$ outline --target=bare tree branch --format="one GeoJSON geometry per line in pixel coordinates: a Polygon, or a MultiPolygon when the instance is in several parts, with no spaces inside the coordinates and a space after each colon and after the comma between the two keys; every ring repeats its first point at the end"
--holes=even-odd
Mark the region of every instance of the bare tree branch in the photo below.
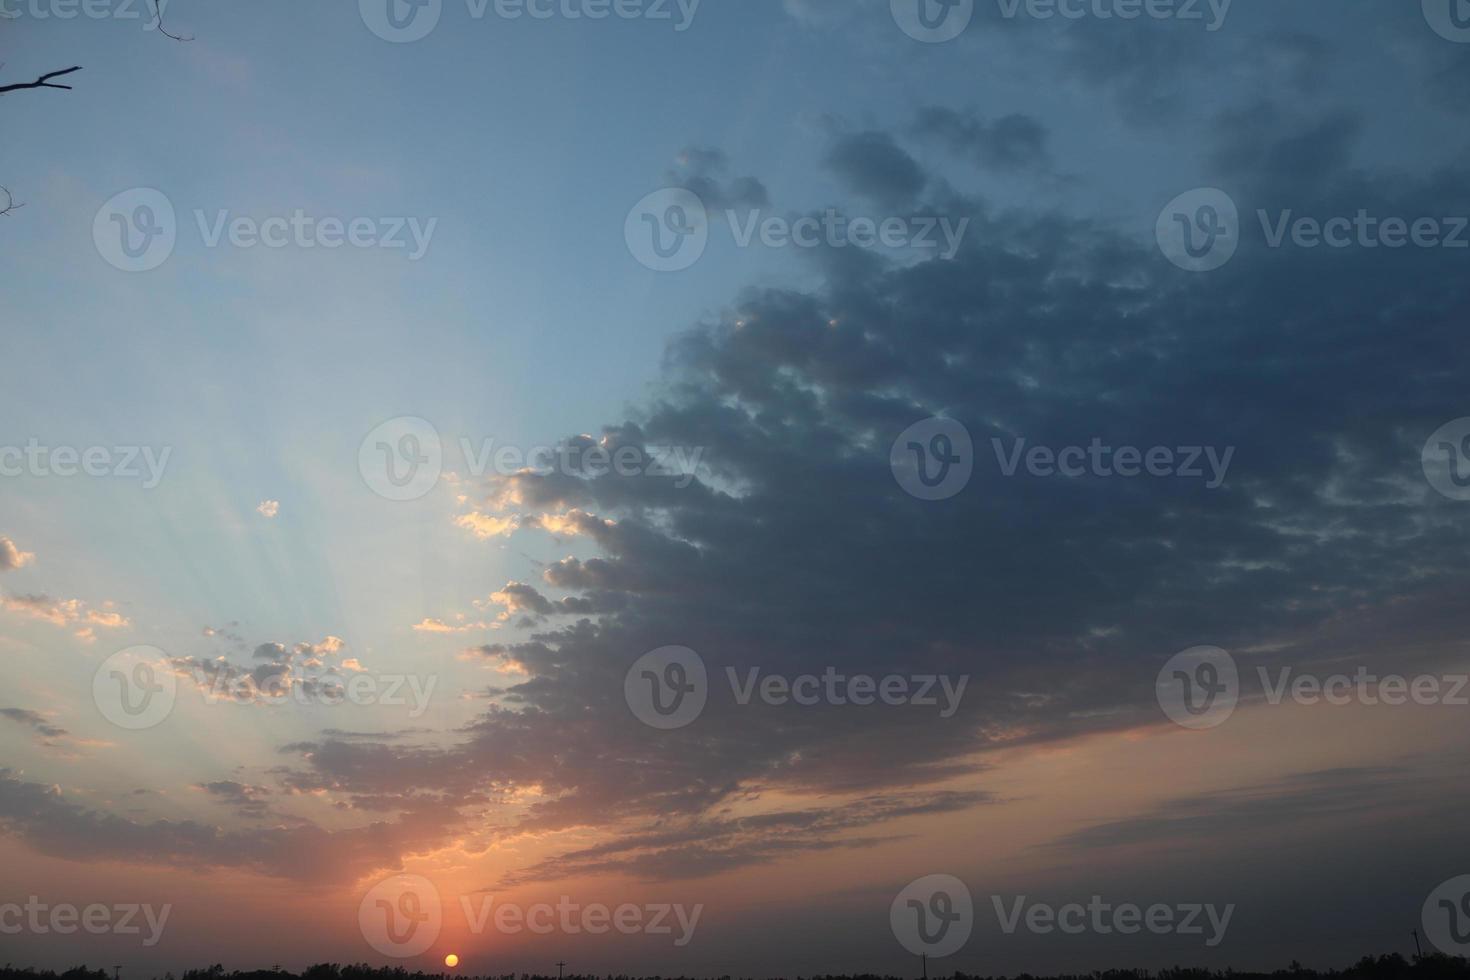
{"type": "Polygon", "coordinates": [[[0,186],[0,192],[4,193],[6,201],[4,207],[0,209],[0,216],[4,216],[17,209],[24,206],[24,204],[19,204],[14,202],[13,198],[7,188],[0,186]]]}
{"type": "Polygon", "coordinates": [[[82,66],[74,66],[67,69],[50,72],[42,75],[34,82],[0,85],[0,94],[18,90],[42,88],[71,89],[71,85],[52,83],[50,79],[69,74],[76,71],[81,70],[82,66]]]}
{"type": "Polygon", "coordinates": [[[153,4],[157,23],[157,29],[165,36],[177,41],[185,42],[194,40],[193,35],[185,36],[175,35],[163,27],[163,13],[160,4],[160,0],[153,0],[153,4]]]}

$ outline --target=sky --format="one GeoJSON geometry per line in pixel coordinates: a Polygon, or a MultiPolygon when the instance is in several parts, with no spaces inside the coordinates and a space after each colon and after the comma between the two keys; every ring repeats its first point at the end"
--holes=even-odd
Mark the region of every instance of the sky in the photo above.
{"type": "Polygon", "coordinates": [[[1470,848],[1464,844],[1470,437],[1463,326],[1470,303],[1466,113],[1470,12],[1463,0],[1084,0],[425,0],[164,4],[162,26],[141,0],[0,0],[0,240],[5,262],[0,338],[0,947],[14,964],[118,963],[134,978],[218,962],[231,969],[357,961],[471,975],[528,971],[767,977],[849,972],[1033,973],[1113,967],[1339,965],[1415,943],[1470,954],[1470,848]],[[43,87],[2,90],[77,65],[43,87]]]}

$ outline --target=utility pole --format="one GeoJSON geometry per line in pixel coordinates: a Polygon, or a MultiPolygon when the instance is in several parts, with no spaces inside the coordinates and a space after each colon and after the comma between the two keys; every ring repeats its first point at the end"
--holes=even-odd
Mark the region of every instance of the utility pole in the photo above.
{"type": "Polygon", "coordinates": [[[927,953],[921,954],[922,973],[924,980],[927,980],[927,953]]]}
{"type": "Polygon", "coordinates": [[[1418,958],[1422,958],[1422,947],[1420,946],[1419,933],[1418,928],[1411,930],[1411,934],[1413,935],[1416,947],[1416,955],[1418,958]]]}
{"type": "Polygon", "coordinates": [[[556,965],[558,966],[558,980],[562,980],[562,972],[563,968],[566,964],[562,961],[558,961],[556,965]]]}
{"type": "Polygon", "coordinates": [[[120,975],[121,965],[114,965],[114,980],[120,980],[120,975]]]}

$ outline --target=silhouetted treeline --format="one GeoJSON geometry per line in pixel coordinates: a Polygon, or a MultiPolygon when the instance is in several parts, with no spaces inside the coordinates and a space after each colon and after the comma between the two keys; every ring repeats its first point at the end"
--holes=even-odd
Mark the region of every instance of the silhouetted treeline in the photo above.
{"type": "MultiPolygon", "coordinates": [[[[1470,980],[1470,960],[1434,954],[1408,959],[1396,953],[1377,957],[1365,957],[1346,969],[1324,971],[1305,968],[1296,963],[1275,972],[1223,971],[1176,967],[1162,970],[1112,970],[1044,977],[1028,974],[1006,977],[959,973],[935,974],[935,980],[1470,980]]],[[[317,964],[298,974],[283,970],[227,971],[217,963],[209,968],[190,970],[177,977],[170,973],[147,980],[555,980],[547,974],[513,974],[426,973],[360,964],[317,964]]],[[[114,980],[111,971],[80,966],[60,973],[7,966],[0,968],[0,980],[114,980]]],[[[697,980],[685,977],[570,974],[564,980],[697,980]]],[[[892,975],[802,975],[792,980],[913,980],[892,975]]],[[[141,976],[124,971],[123,980],[145,980],[141,976]]],[[[727,974],[716,980],[737,980],[727,974]]]]}

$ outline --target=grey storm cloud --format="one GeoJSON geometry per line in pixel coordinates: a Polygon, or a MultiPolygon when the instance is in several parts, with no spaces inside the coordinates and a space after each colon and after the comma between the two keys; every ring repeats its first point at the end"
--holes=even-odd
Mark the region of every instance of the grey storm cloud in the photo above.
{"type": "Polygon", "coordinates": [[[45,716],[33,710],[12,707],[0,708],[0,715],[18,723],[29,726],[35,733],[39,742],[49,747],[56,747],[70,738],[70,733],[65,729],[55,725],[45,716]]]}
{"type": "Polygon", "coordinates": [[[221,780],[198,784],[197,787],[219,801],[236,809],[241,815],[254,819],[264,818],[270,814],[269,805],[266,798],[272,794],[267,787],[246,784],[231,780],[221,780]]]}
{"type": "MultiPolygon", "coordinates": [[[[879,827],[891,807],[960,774],[984,772],[975,755],[991,747],[1157,723],[1153,676],[1170,654],[1205,641],[1241,650],[1276,643],[1272,658],[1451,661],[1466,614],[1446,597],[1462,587],[1466,529],[1419,473],[1425,435],[1464,410],[1456,374],[1442,366],[1462,362],[1457,325],[1470,297],[1453,255],[1424,250],[1383,258],[1244,249],[1231,265],[1207,277],[1179,273],[1148,244],[1087,219],[1012,214],[988,219],[954,261],[855,267],[818,256],[827,284],[818,291],[751,290],[724,316],[672,342],[665,393],[637,417],[606,428],[610,444],[705,446],[709,472],[685,489],[645,476],[522,473],[491,482],[486,500],[516,499],[529,513],[580,509],[598,557],[565,559],[545,567],[545,588],[599,596],[604,613],[481,651],[518,662],[530,678],[503,690],[453,746],[425,747],[324,738],[287,749],[301,759],[282,776],[295,788],[343,792],[364,806],[404,810],[446,799],[478,802],[516,785],[538,784],[545,794],[489,833],[659,822],[668,836],[555,858],[518,874],[532,878],[595,868],[653,876],[763,862],[776,851],[779,832],[714,820],[731,799],[772,789],[877,799],[864,826],[879,827]],[[640,726],[622,701],[623,672],[643,652],[675,642],[698,650],[717,677],[726,668],[973,674],[972,694],[948,723],[906,708],[876,713],[739,704],[718,689],[695,726],[670,736],[640,726]],[[982,462],[994,439],[1073,444],[1233,446],[1238,462],[1218,491],[1176,480],[1002,478],[993,467],[957,498],[934,505],[906,496],[888,470],[888,445],[911,422],[941,412],[969,426],[982,462]],[[1356,625],[1328,652],[1301,637],[1348,619],[1356,625]]],[[[1352,126],[1317,163],[1333,177],[1300,207],[1404,209],[1463,198],[1466,186],[1449,178],[1364,177],[1350,167],[1352,126]]],[[[1220,161],[1245,200],[1288,192],[1298,130],[1282,113],[1249,154],[1220,161]]],[[[834,845],[848,828],[815,823],[800,847],[834,845]]],[[[984,216],[984,202],[952,197],[934,205],[984,216]]],[[[535,590],[534,608],[557,602],[535,590]]]]}
{"type": "Polygon", "coordinates": [[[824,161],[826,167],[838,177],[849,191],[881,207],[903,210],[912,205],[924,187],[928,177],[914,157],[887,132],[875,130],[853,133],[839,134],[835,137],[824,161]]]}
{"type": "Polygon", "coordinates": [[[1072,849],[1112,849],[1120,846],[1218,843],[1258,834],[1264,826],[1280,832],[1300,824],[1321,830],[1352,816],[1381,812],[1385,807],[1400,808],[1411,802],[1422,811],[1426,793],[1440,792],[1438,786],[1402,768],[1356,767],[1299,773],[1261,785],[1243,786],[1168,800],[1153,810],[1131,818],[1094,825],[1055,841],[1051,846],[1072,849]]]}
{"type": "Polygon", "coordinates": [[[1034,117],[1013,113],[991,120],[984,119],[972,112],[962,112],[940,106],[927,106],[920,110],[912,128],[918,136],[936,138],[955,152],[970,158],[982,168],[1007,173],[1028,170],[1041,170],[1049,165],[1047,129],[1034,117]]]}

